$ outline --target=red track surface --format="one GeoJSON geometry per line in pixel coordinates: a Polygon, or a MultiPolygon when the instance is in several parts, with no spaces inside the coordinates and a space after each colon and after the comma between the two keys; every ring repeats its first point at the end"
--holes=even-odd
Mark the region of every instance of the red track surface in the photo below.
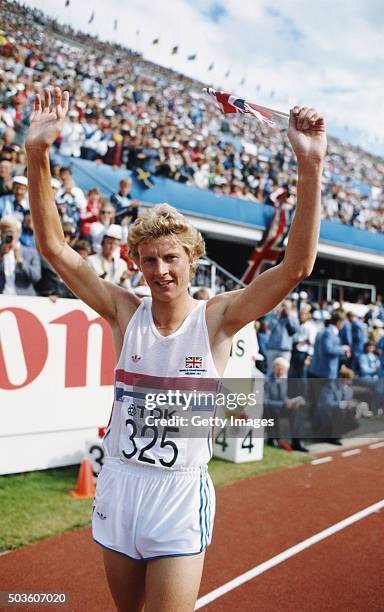
{"type": "MultiPolygon", "coordinates": [[[[336,452],[334,461],[320,465],[307,465],[262,475],[217,490],[217,511],[213,542],[207,553],[200,597],[283,551],[345,518],[384,498],[384,448],[371,450],[364,446],[361,454],[344,458],[336,452]]],[[[217,599],[202,609],[208,612],[249,611],[275,612],[284,607],[284,612],[376,612],[383,611],[384,573],[384,510],[367,517],[324,540],[217,599]]],[[[100,548],[91,542],[89,529],[82,529],[0,556],[0,586],[2,590],[45,592],[69,592],[71,600],[69,609],[76,611],[110,612],[114,610],[103,573],[100,548]]],[[[29,611],[42,610],[37,607],[28,607],[29,611]]]]}

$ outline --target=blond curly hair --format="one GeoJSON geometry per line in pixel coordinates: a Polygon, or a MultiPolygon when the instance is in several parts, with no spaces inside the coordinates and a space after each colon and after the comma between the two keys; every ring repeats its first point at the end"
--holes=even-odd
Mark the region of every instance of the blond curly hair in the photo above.
{"type": "Polygon", "coordinates": [[[205,252],[205,245],[204,240],[200,232],[189,223],[184,216],[173,207],[167,204],[160,204],[148,209],[138,217],[134,223],[129,227],[129,231],[127,244],[128,248],[128,256],[137,264],[139,264],[139,259],[138,246],[143,241],[152,238],[158,238],[162,236],[174,236],[185,250],[189,258],[190,262],[196,262],[205,252]]]}

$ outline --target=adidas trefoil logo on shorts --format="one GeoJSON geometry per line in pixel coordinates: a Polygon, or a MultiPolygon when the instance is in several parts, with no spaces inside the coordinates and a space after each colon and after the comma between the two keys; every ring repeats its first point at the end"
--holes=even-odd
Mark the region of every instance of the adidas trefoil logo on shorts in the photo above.
{"type": "Polygon", "coordinates": [[[136,354],[131,356],[133,362],[136,363],[140,361],[141,357],[141,356],[136,354]]]}
{"type": "Polygon", "coordinates": [[[101,520],[104,520],[108,517],[105,515],[101,512],[97,511],[97,514],[101,520]]]}

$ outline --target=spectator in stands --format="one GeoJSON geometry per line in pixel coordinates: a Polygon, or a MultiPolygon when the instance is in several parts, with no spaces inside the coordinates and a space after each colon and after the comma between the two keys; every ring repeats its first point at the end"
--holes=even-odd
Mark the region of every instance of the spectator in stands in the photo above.
{"type": "Polygon", "coordinates": [[[91,231],[92,223],[93,223],[99,220],[99,216],[102,203],[102,195],[98,188],[93,188],[88,191],[87,197],[86,210],[80,214],[80,235],[91,243],[92,242],[91,231]]]}
{"type": "MultiPolygon", "coordinates": [[[[112,204],[109,204],[106,198],[101,198],[101,205],[99,217],[99,220],[94,222],[91,226],[91,230],[92,248],[95,253],[101,253],[101,243],[105,233],[106,229],[112,224],[114,224],[114,218],[115,210],[112,204]]],[[[123,238],[124,241],[124,235],[123,238]]]]}
{"type": "Polygon", "coordinates": [[[12,174],[13,166],[11,162],[3,158],[0,162],[0,197],[7,195],[12,195],[12,174]]]}
{"type": "Polygon", "coordinates": [[[39,256],[36,250],[31,248],[26,247],[20,244],[21,222],[13,216],[7,216],[0,219],[0,293],[11,295],[36,295],[33,285],[41,278],[41,268],[39,256]]]}
{"type": "Polygon", "coordinates": [[[81,148],[81,157],[87,160],[92,161],[99,160],[105,155],[107,147],[105,136],[98,124],[98,116],[92,111],[88,111],[86,114],[86,119],[82,126],[84,139],[83,140],[81,148]]]}
{"type": "Polygon", "coordinates": [[[358,427],[358,423],[356,417],[356,409],[359,403],[353,399],[353,389],[352,385],[354,374],[352,370],[343,365],[340,369],[339,375],[339,379],[329,380],[322,388],[313,415],[313,426],[315,433],[319,436],[317,441],[322,441],[341,446],[342,444],[340,437],[346,433],[358,427]]]}
{"type": "Polygon", "coordinates": [[[293,337],[299,328],[299,324],[292,307],[292,304],[290,300],[285,300],[282,304],[279,313],[276,318],[269,323],[270,333],[267,345],[267,353],[268,371],[272,372],[272,362],[278,357],[283,357],[290,363],[292,348],[293,337]]]}
{"type": "Polygon", "coordinates": [[[314,351],[314,346],[317,333],[317,329],[312,319],[311,307],[307,304],[300,312],[299,318],[300,322],[299,328],[293,338],[293,347],[290,365],[289,377],[299,379],[303,378],[307,358],[312,356],[314,351]]]}
{"type": "Polygon", "coordinates": [[[374,380],[378,378],[378,373],[380,369],[380,360],[375,353],[375,344],[369,341],[364,344],[364,352],[358,356],[358,371],[360,378],[365,379],[374,380]]]}
{"type": "Polygon", "coordinates": [[[87,259],[88,263],[98,276],[108,281],[129,289],[131,288],[130,278],[133,274],[128,271],[127,263],[120,257],[120,246],[122,238],[122,228],[115,224],[111,224],[104,233],[101,243],[101,252],[90,256],[87,259]]]}
{"type": "Polygon", "coordinates": [[[340,339],[342,344],[348,345],[351,351],[351,356],[347,364],[353,369],[357,366],[359,357],[362,353],[364,349],[364,344],[367,339],[363,324],[357,316],[353,312],[349,311],[346,316],[346,319],[343,326],[340,331],[340,339]]]}
{"type": "Polygon", "coordinates": [[[119,184],[119,191],[111,196],[110,200],[115,209],[115,215],[116,223],[123,225],[125,225],[136,220],[138,213],[138,207],[139,203],[137,200],[133,200],[130,193],[132,186],[132,180],[128,177],[121,180],[119,184]]]}
{"type": "Polygon", "coordinates": [[[20,237],[20,243],[24,246],[31,248],[36,248],[35,239],[33,228],[32,216],[29,210],[27,210],[24,215],[24,218],[22,224],[22,231],[20,237]]]}
{"type": "Polygon", "coordinates": [[[267,427],[267,445],[273,447],[304,452],[309,452],[303,445],[301,440],[304,434],[304,427],[303,408],[305,405],[305,399],[300,396],[292,398],[288,398],[288,391],[287,378],[289,367],[289,363],[284,357],[278,357],[272,361],[272,371],[267,377],[264,388],[264,418],[274,418],[274,427],[267,427]],[[290,447],[285,441],[281,439],[280,432],[280,421],[283,417],[287,417],[289,421],[290,435],[292,439],[290,447]]]}
{"type": "Polygon", "coordinates": [[[383,334],[379,340],[378,340],[376,344],[376,348],[378,351],[381,367],[380,365],[379,376],[383,378],[384,378],[384,336],[383,334]]]}
{"type": "Polygon", "coordinates": [[[259,351],[263,356],[266,364],[267,358],[267,347],[269,336],[269,330],[268,323],[267,319],[264,318],[259,321],[260,325],[256,326],[256,330],[259,349],[259,351]]]}
{"type": "Polygon", "coordinates": [[[80,214],[84,214],[86,209],[86,199],[83,190],[75,185],[73,178],[71,169],[68,167],[62,167],[60,170],[60,174],[62,183],[62,187],[58,191],[55,198],[56,204],[60,206],[65,204],[67,207],[66,214],[71,217],[77,225],[79,222],[80,214]]]}
{"type": "Polygon", "coordinates": [[[309,370],[310,374],[313,378],[336,379],[338,375],[340,359],[345,356],[348,358],[352,355],[349,345],[342,345],[339,335],[339,333],[345,322],[345,313],[340,309],[336,309],[332,314],[328,324],[325,329],[317,334],[315,342],[314,351],[309,370]]]}
{"type": "Polygon", "coordinates": [[[73,246],[73,249],[80,254],[83,258],[83,259],[87,259],[87,257],[91,255],[91,247],[88,241],[79,239],[80,240],[77,240],[73,246]]]}
{"type": "Polygon", "coordinates": [[[15,176],[12,180],[12,194],[4,196],[0,198],[0,218],[6,216],[13,215],[21,222],[23,221],[25,212],[29,209],[27,193],[27,188],[28,182],[26,177],[22,176],[15,176]]]}
{"type": "Polygon", "coordinates": [[[65,121],[63,127],[61,134],[61,141],[59,149],[60,154],[66,156],[81,157],[81,147],[84,141],[84,131],[82,125],[78,122],[79,112],[73,109],[69,111],[68,116],[65,121]]]}
{"type": "Polygon", "coordinates": [[[18,149],[16,156],[16,160],[13,166],[13,174],[15,175],[19,175],[23,176],[26,175],[27,165],[26,155],[25,150],[21,149],[19,151],[18,149]]]}
{"type": "Polygon", "coordinates": [[[253,357],[255,362],[255,367],[259,370],[264,374],[266,374],[267,370],[266,342],[268,337],[266,333],[262,330],[266,330],[267,324],[265,320],[257,320],[254,324],[256,334],[256,338],[257,352],[253,357]]]}
{"type": "Polygon", "coordinates": [[[383,334],[383,329],[384,325],[382,321],[379,319],[376,319],[372,320],[371,325],[372,325],[368,334],[368,340],[374,344],[375,344],[379,341],[383,334]]]}

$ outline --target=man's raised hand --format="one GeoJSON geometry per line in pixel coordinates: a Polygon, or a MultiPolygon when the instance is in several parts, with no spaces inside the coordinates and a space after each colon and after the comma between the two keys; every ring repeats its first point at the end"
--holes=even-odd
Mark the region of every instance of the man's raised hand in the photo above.
{"type": "Polygon", "coordinates": [[[68,91],[61,92],[60,87],[55,87],[53,94],[53,103],[52,103],[50,90],[48,88],[44,89],[44,102],[42,103],[40,95],[36,93],[33,105],[33,109],[31,114],[30,125],[27,135],[26,142],[26,147],[27,151],[32,152],[35,150],[45,150],[50,147],[60,134],[66,114],[67,114],[69,102],[69,95],[68,91]]]}
{"type": "Polygon", "coordinates": [[[314,108],[302,107],[295,106],[290,112],[288,135],[291,144],[299,163],[307,163],[309,164],[323,162],[326,152],[327,142],[324,117],[314,108]]]}

